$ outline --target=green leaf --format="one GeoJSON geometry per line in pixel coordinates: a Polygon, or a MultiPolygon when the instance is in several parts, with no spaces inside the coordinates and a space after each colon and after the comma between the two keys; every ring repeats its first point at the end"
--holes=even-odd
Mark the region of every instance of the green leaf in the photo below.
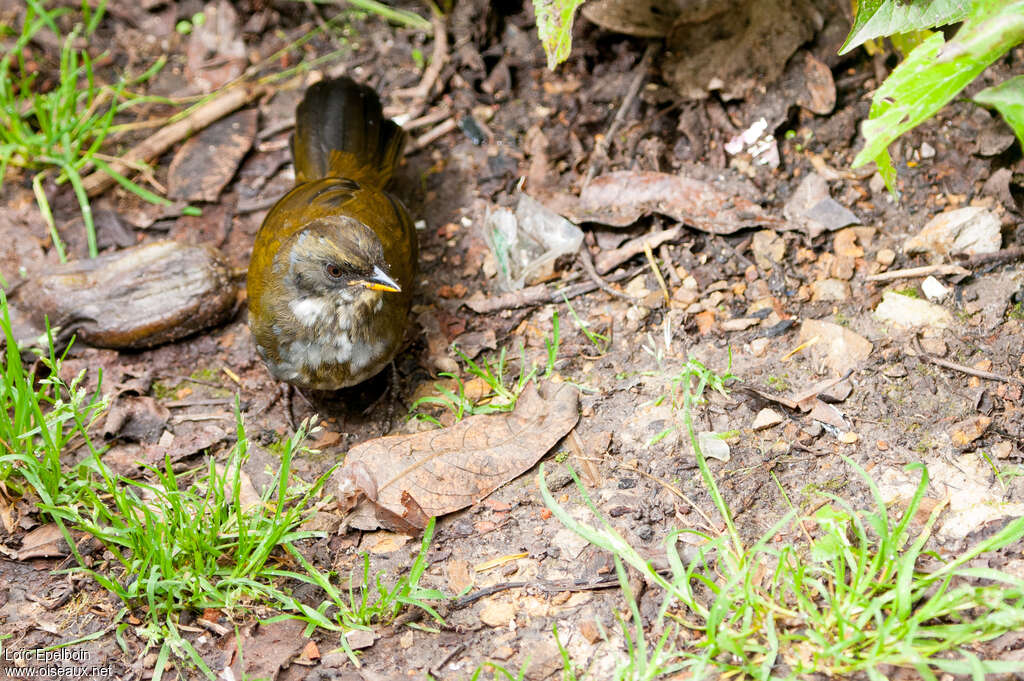
{"type": "Polygon", "coordinates": [[[1009,79],[1000,84],[981,91],[975,96],[974,101],[982,105],[995,108],[1014,131],[1023,149],[1024,147],[1024,74],[1009,79]]]}
{"type": "Polygon", "coordinates": [[[958,22],[966,18],[971,7],[970,0],[860,0],[854,24],[846,41],[838,53],[843,54],[871,39],[926,29],[958,22]]]}
{"type": "Polygon", "coordinates": [[[571,35],[574,18],[577,8],[583,4],[584,0],[533,0],[538,34],[547,57],[548,68],[553,70],[557,65],[568,58],[571,48],[571,35]]]}
{"type": "Polygon", "coordinates": [[[856,168],[872,161],[879,161],[880,169],[885,166],[887,147],[898,137],[933,115],[979,74],[982,70],[1024,39],[1024,0],[1008,3],[995,0],[979,0],[972,13],[951,42],[945,44],[942,34],[937,33],[916,48],[889,76],[874,94],[869,120],[862,125],[866,144],[854,160],[852,167],[856,168]]]}

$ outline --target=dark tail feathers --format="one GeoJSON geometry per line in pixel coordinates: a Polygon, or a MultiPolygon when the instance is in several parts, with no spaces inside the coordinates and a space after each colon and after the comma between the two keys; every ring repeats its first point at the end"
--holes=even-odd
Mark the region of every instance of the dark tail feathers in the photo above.
{"type": "Polygon", "coordinates": [[[291,140],[297,183],[328,177],[345,177],[367,185],[382,188],[388,183],[400,158],[406,138],[404,130],[392,121],[383,117],[381,103],[373,89],[344,77],[318,82],[309,88],[297,108],[295,132],[291,140]]]}

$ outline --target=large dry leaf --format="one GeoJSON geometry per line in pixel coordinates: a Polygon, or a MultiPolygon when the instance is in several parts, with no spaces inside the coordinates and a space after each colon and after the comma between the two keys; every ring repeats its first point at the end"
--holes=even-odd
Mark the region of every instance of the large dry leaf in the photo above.
{"type": "Polygon", "coordinates": [[[355,487],[377,505],[379,521],[398,532],[421,528],[427,518],[453,512],[480,501],[498,487],[528,470],[574,426],[578,419],[578,391],[568,384],[545,385],[543,395],[531,384],[524,391],[515,410],[509,413],[470,417],[448,428],[407,435],[388,436],[363,443],[351,449],[335,480],[342,488],[342,498],[355,487]]]}
{"type": "Polygon", "coordinates": [[[594,222],[619,227],[630,225],[643,216],[653,213],[663,214],[702,231],[718,234],[730,234],[745,228],[760,226],[783,228],[786,224],[783,219],[766,213],[759,205],[745,198],[720,191],[708,183],[688,177],[664,173],[639,171],[619,171],[600,176],[590,183],[581,193],[578,205],[569,207],[573,213],[570,218],[577,222],[594,222]]]}
{"type": "Polygon", "coordinates": [[[702,22],[731,9],[734,3],[730,0],[612,0],[595,0],[585,4],[581,11],[587,19],[608,30],[640,37],[661,38],[666,36],[676,21],[702,22]]]}
{"type": "Polygon", "coordinates": [[[239,111],[212,124],[184,143],[170,163],[168,181],[168,196],[177,199],[212,202],[216,201],[222,190],[234,176],[241,161],[251,148],[257,132],[258,113],[255,109],[239,111]]]}
{"type": "Polygon", "coordinates": [[[732,10],[700,22],[677,21],[667,35],[665,56],[662,62],[663,76],[670,86],[683,97],[699,99],[707,97],[710,90],[718,90],[725,100],[743,98],[756,89],[763,90],[781,76],[790,56],[803,44],[811,40],[824,21],[812,3],[807,0],[742,0],[732,10]]]}

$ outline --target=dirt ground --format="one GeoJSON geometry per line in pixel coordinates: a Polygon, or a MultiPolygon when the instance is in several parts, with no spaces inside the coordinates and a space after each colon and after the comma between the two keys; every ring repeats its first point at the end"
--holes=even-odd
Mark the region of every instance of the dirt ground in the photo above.
{"type": "MultiPolygon", "coordinates": [[[[430,32],[394,26],[372,14],[350,13],[332,38],[318,37],[303,48],[303,59],[343,50],[318,70],[372,83],[393,116],[436,115],[416,130],[394,189],[419,223],[420,273],[407,341],[392,373],[336,395],[294,400],[297,418],[318,412],[326,419],[294,473],[311,481],[362,441],[428,426],[405,420],[410,404],[456,361],[452,343],[479,359],[504,348],[542,363],[555,312],[561,324],[556,376],[580,386],[580,417],[572,434],[546,454],[546,468],[555,497],[574,510],[582,507],[562,461],[576,466],[602,514],[644,555],[663,555],[662,539],[675,527],[704,527],[703,518],[674,489],[720,523],[689,445],[677,429],[651,445],[679,416],[662,397],[688,357],[738,377],[727,396],[713,394],[697,415],[698,429],[730,434],[727,460],[711,459],[711,467],[744,539],[757,539],[791,508],[813,509],[825,489],[863,507],[867,489],[840,455],[865,467],[891,502],[908,499],[918,478],[903,466],[922,461],[930,472],[929,501],[953,500],[937,527],[933,550],[950,556],[1024,512],[1024,401],[1024,276],[1018,262],[969,265],[968,276],[946,278],[948,319],[909,329],[883,320],[876,313],[887,291],[918,292],[922,277],[869,281],[872,275],[931,263],[930,252],[911,254],[906,244],[935,214],[975,205],[998,219],[1003,249],[1024,244],[1024,168],[1018,143],[994,115],[961,98],[894,145],[902,201],[896,204],[871,170],[849,170],[879,75],[896,62],[857,50],[837,58],[835,36],[822,29],[808,44],[832,75],[835,104],[826,114],[755,88],[742,99],[683,99],[665,83],[661,40],[650,63],[642,61],[648,41],[613,33],[579,18],[570,59],[554,71],[547,70],[528,2],[459,2],[447,17],[448,45],[436,83],[428,94],[395,94],[417,86],[433,46],[430,32]],[[565,303],[544,302],[477,313],[466,303],[502,296],[483,229],[489,211],[515,206],[518,186],[560,213],[588,181],[616,171],[664,173],[703,181],[730,196],[750,200],[775,221],[716,233],[686,225],[655,250],[668,296],[642,250],[602,274],[630,300],[597,289],[572,298],[575,315],[612,340],[603,353],[584,336],[565,303]],[[855,217],[814,230],[792,215],[793,197],[810,174],[822,178],[827,196],[855,217]],[[770,110],[779,163],[763,163],[748,150],[726,151],[727,143],[770,110]],[[815,412],[796,405],[815,384],[850,372],[845,382],[809,394],[815,412]],[[637,73],[643,81],[609,139],[608,132],[637,73]]],[[[298,622],[257,626],[255,611],[217,635],[183,619],[184,630],[215,673],[230,665],[240,638],[253,652],[247,677],[287,679],[467,679],[487,660],[535,679],[558,678],[563,663],[551,627],[588,678],[603,679],[625,652],[615,618],[626,609],[618,588],[547,589],[567,578],[595,585],[613,572],[611,557],[564,528],[540,500],[535,466],[471,507],[439,519],[423,584],[451,594],[525,581],[447,610],[444,624],[380,627],[356,670],[336,648],[338,634],[314,633],[320,654],[311,657],[298,622]],[[593,622],[612,633],[603,641],[593,622]]],[[[290,431],[284,406],[251,341],[243,295],[227,323],[152,350],[119,352],[74,345],[67,370],[104,368],[104,389],[124,401],[153,398],[131,427],[104,433],[108,460],[120,473],[138,472],[137,461],[162,461],[161,434],[171,431],[176,460],[194,463],[226,454],[234,440],[233,395],[239,394],[254,453],[246,467],[255,480],[275,460],[271,445],[290,431]]],[[[235,268],[244,268],[265,210],[291,185],[287,128],[303,88],[275,88],[231,118],[253,143],[226,186],[198,217],[169,214],[112,189],[95,202],[101,251],[162,238],[217,246],[235,268]]],[[[222,83],[239,40],[244,64],[254,50],[265,56],[337,10],[300,3],[245,0],[207,54],[197,57],[174,23],[203,9],[200,2],[111,3],[100,31],[114,67],[139,70],[163,53],[170,62],[145,89],[154,94],[197,93],[222,83]]],[[[0,635],[6,650],[36,648],[102,631],[121,604],[97,584],[52,573],[64,556],[19,557],[26,536],[43,521],[25,507],[13,532],[0,531],[0,635]]],[[[57,262],[26,182],[4,183],[0,266],[7,281],[57,262]]],[[[396,576],[408,570],[420,542],[388,532],[347,529],[301,547],[318,564],[347,575],[369,551],[374,568],[396,576]]],[[[157,658],[128,626],[124,653],[112,632],[74,647],[121,679],[149,679],[157,658]]],[[[678,224],[664,205],[618,228],[584,221],[585,247],[597,259],[635,237],[678,224]]],[[[72,257],[86,256],[86,243],[70,190],[54,191],[59,225],[72,257]]],[[[551,287],[590,281],[579,261],[563,256],[545,282],[551,287]]],[[[968,90],[969,94],[1020,68],[1024,54],[1018,49],[968,90]]],[[[1022,577],[1018,547],[985,562],[1022,577]]],[[[979,655],[1008,656],[1020,642],[998,639],[975,649],[979,655]]],[[[639,596],[642,616],[654,619],[662,596],[650,587],[639,596]]],[[[177,145],[156,163],[155,183],[166,187],[177,145]]],[[[155,103],[131,112],[139,121],[168,112],[155,103]]],[[[280,59],[282,70],[299,61],[294,54],[280,59]]],[[[122,151],[145,136],[119,139],[122,151]]]]}

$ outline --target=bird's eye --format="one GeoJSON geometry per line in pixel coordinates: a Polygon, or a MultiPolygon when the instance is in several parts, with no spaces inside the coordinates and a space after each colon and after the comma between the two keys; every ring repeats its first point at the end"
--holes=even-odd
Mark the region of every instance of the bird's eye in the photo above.
{"type": "Polygon", "coordinates": [[[342,267],[336,263],[327,263],[325,266],[325,271],[328,276],[333,279],[339,279],[343,277],[344,272],[342,267]]]}

